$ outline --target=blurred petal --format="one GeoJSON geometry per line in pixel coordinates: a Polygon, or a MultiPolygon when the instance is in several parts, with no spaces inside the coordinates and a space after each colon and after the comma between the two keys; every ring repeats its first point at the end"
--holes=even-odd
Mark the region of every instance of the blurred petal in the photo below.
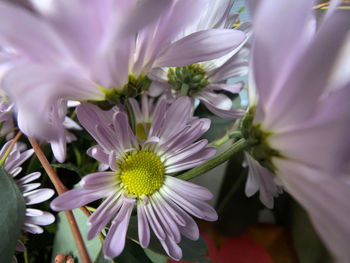
{"type": "Polygon", "coordinates": [[[276,163],[281,172],[280,177],[286,190],[306,209],[320,236],[332,253],[336,262],[343,263],[349,262],[350,258],[350,253],[348,246],[350,239],[350,227],[348,221],[350,214],[350,207],[348,203],[350,196],[350,184],[349,180],[343,177],[325,176],[322,172],[298,165],[291,161],[279,159],[276,163]]]}
{"type": "Polygon", "coordinates": [[[168,47],[163,54],[160,55],[155,62],[154,67],[160,67],[164,66],[173,67],[179,67],[192,64],[217,58],[222,56],[240,46],[246,37],[244,33],[238,30],[224,29],[211,29],[194,33],[175,42],[168,47]]]}

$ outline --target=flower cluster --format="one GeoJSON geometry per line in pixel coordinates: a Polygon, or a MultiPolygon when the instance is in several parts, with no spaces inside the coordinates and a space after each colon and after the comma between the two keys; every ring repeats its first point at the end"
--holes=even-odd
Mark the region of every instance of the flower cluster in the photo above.
{"type": "MultiPolygon", "coordinates": [[[[143,249],[151,246],[153,236],[159,241],[166,255],[175,260],[183,258],[183,252],[179,244],[183,237],[196,241],[200,235],[197,223],[191,216],[208,221],[217,221],[218,213],[207,203],[214,195],[206,188],[187,181],[234,157],[239,152],[243,153],[248,169],[245,192],[248,197],[259,191],[261,202],[272,210],[275,198],[286,191],[306,209],[317,231],[337,262],[350,262],[350,254],[347,245],[350,240],[350,207],[347,203],[350,193],[349,169],[350,137],[350,84],[349,80],[337,81],[334,74],[350,31],[350,17],[347,10],[339,7],[342,1],[332,0],[323,17],[316,19],[313,1],[292,0],[280,1],[247,1],[253,22],[240,22],[239,13],[232,13],[234,0],[82,0],[41,2],[33,0],[26,3],[20,1],[0,3],[0,135],[10,139],[18,127],[29,139],[35,150],[34,137],[50,144],[53,156],[60,164],[55,166],[86,173],[75,187],[67,191],[42,153],[37,155],[59,193],[49,206],[56,211],[67,211],[91,204],[89,211],[87,239],[91,240],[100,234],[103,244],[102,252],[106,260],[111,260],[121,255],[127,243],[129,225],[137,221],[138,242],[143,249]],[[208,117],[212,114],[233,124],[224,136],[208,143],[207,130],[216,128],[208,117]],[[242,89],[248,89],[248,107],[234,105],[233,98],[242,96],[242,89]],[[249,74],[248,86],[234,78],[249,74]],[[226,151],[216,149],[225,142],[231,144],[226,151]],[[97,164],[83,167],[85,159],[97,164]],[[81,145],[87,149],[87,158],[81,151],[81,145]],[[74,157],[78,167],[71,164],[74,157]]],[[[20,165],[33,154],[33,150],[22,150],[17,138],[6,143],[0,153],[0,163],[9,175],[15,178],[21,171],[20,165]]],[[[55,193],[49,189],[37,189],[41,184],[31,182],[39,178],[41,173],[33,172],[15,181],[27,206],[48,200],[55,193]]],[[[54,223],[54,215],[37,209],[26,208],[22,230],[31,233],[44,232],[40,226],[54,223]]],[[[23,252],[25,246],[19,240],[17,248],[23,252]]]]}

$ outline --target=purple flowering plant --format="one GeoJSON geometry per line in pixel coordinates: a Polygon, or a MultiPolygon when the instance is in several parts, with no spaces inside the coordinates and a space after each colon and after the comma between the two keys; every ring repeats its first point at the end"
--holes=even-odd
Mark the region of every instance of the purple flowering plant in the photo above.
{"type": "MultiPolygon", "coordinates": [[[[342,73],[348,65],[350,37],[350,9],[347,1],[335,0],[328,2],[297,0],[276,1],[268,0],[242,2],[231,0],[60,0],[0,1],[0,199],[3,204],[0,220],[0,262],[81,262],[86,263],[191,261],[209,263],[211,255],[201,233],[206,232],[208,223],[216,235],[237,236],[245,233],[254,224],[268,223],[292,230],[285,239],[294,240],[291,249],[301,262],[349,262],[350,218],[350,164],[350,78],[342,73]],[[305,243],[317,249],[305,257],[305,243]],[[294,230],[307,225],[307,234],[294,230]],[[243,14],[249,11],[250,20],[246,22],[243,14]]],[[[281,262],[271,253],[271,261],[281,262]]]]}

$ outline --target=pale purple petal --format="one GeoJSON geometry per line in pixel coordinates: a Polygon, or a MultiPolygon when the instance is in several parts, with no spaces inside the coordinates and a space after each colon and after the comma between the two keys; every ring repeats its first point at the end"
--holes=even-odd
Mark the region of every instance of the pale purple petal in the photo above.
{"type": "Polygon", "coordinates": [[[185,159],[194,154],[202,150],[207,146],[208,142],[206,139],[204,139],[185,147],[179,151],[172,155],[164,161],[164,165],[167,166],[180,162],[185,159]]]}
{"type": "MultiPolygon", "coordinates": [[[[23,252],[25,251],[25,247],[23,243],[21,242],[23,241],[17,240],[16,247],[16,251],[23,252]]],[[[16,261],[17,263],[17,260],[16,261]]]]}
{"type": "Polygon", "coordinates": [[[55,32],[43,21],[41,21],[39,17],[34,16],[34,14],[8,3],[2,3],[0,5],[0,17],[2,18],[2,22],[0,26],[0,41],[4,44],[13,47],[28,56],[34,61],[44,63],[49,63],[56,62],[63,58],[69,60],[69,57],[67,53],[64,49],[61,41],[55,32]]]}
{"type": "Polygon", "coordinates": [[[116,184],[118,183],[116,174],[113,172],[100,172],[98,173],[93,173],[86,176],[80,181],[80,184],[84,189],[89,190],[93,190],[106,189],[110,188],[117,187],[116,184]]]}
{"type": "Polygon", "coordinates": [[[246,38],[245,34],[241,31],[228,29],[211,29],[194,33],[175,42],[160,56],[156,59],[154,66],[159,67],[165,66],[170,67],[178,67],[214,59],[222,56],[240,46],[240,45],[246,38]]]}
{"type": "Polygon", "coordinates": [[[39,187],[40,187],[41,184],[39,183],[33,183],[29,184],[19,185],[19,188],[21,191],[23,193],[31,191],[39,187]]]}
{"type": "Polygon", "coordinates": [[[143,201],[141,200],[139,200],[137,206],[138,227],[138,235],[140,243],[140,245],[144,248],[148,247],[150,240],[150,231],[147,219],[145,214],[143,201]]]}
{"type": "Polygon", "coordinates": [[[120,197],[120,191],[119,193],[109,196],[96,210],[88,220],[88,224],[90,225],[90,228],[87,234],[88,241],[94,238],[98,233],[102,231],[109,222],[114,218],[118,211],[121,207],[123,203],[123,199],[124,198],[120,197]]]}
{"type": "Polygon", "coordinates": [[[34,234],[39,234],[43,233],[43,228],[40,227],[34,224],[26,223],[24,223],[22,227],[22,230],[29,233],[34,234]]]}
{"type": "Polygon", "coordinates": [[[231,110],[232,108],[232,101],[227,96],[223,94],[219,94],[212,92],[207,91],[203,91],[198,94],[197,95],[198,98],[203,101],[208,102],[208,104],[215,105],[215,108],[223,110],[231,110]]]}
{"type": "Polygon", "coordinates": [[[157,216],[154,211],[151,204],[149,202],[143,206],[144,208],[145,214],[150,225],[153,231],[159,240],[163,240],[166,239],[166,235],[167,236],[159,221],[157,216]]]}
{"type": "Polygon", "coordinates": [[[119,212],[115,219],[113,220],[103,245],[103,251],[106,259],[110,259],[114,258],[119,255],[123,251],[125,244],[125,240],[129,222],[135,201],[125,198],[122,207],[119,212]]]}
{"type": "Polygon", "coordinates": [[[242,82],[237,82],[239,83],[232,84],[228,84],[214,83],[209,85],[208,87],[210,90],[214,90],[218,91],[222,90],[227,91],[233,94],[237,94],[242,90],[244,83],[242,82]]]}
{"type": "Polygon", "coordinates": [[[37,204],[47,200],[53,196],[54,195],[54,191],[51,189],[47,189],[44,188],[36,190],[29,192],[23,193],[23,196],[25,200],[26,205],[37,204]]]}
{"type": "Polygon", "coordinates": [[[267,169],[263,167],[254,159],[250,155],[246,153],[245,155],[247,163],[249,167],[249,171],[247,180],[245,188],[245,194],[249,197],[253,196],[259,190],[259,197],[262,203],[268,208],[272,209],[274,204],[274,197],[277,197],[282,191],[282,187],[277,185],[274,181],[275,174],[273,174],[267,169]]]}
{"type": "MultiPolygon", "coordinates": [[[[87,150],[87,154],[92,157],[98,161],[103,164],[108,164],[108,157],[109,158],[107,153],[105,153],[103,149],[100,145],[96,145],[91,147],[87,150]]],[[[108,165],[107,165],[106,170],[108,167],[108,165]]]]}
{"type": "Polygon", "coordinates": [[[43,214],[39,216],[27,216],[27,214],[24,220],[24,223],[26,223],[38,225],[48,225],[54,222],[55,221],[55,217],[50,213],[46,212],[43,212],[43,214]]]}
{"type": "Polygon", "coordinates": [[[168,212],[168,213],[177,224],[179,226],[185,226],[186,224],[186,220],[179,214],[183,214],[182,210],[180,209],[175,210],[178,208],[178,207],[174,204],[171,205],[172,201],[169,200],[158,192],[155,192],[154,194],[161,206],[162,206],[166,209],[164,211],[168,212]],[[173,206],[176,206],[176,207],[173,208],[173,206]],[[177,211],[177,210],[181,210],[182,211],[177,211]]]}
{"type": "Polygon", "coordinates": [[[350,106],[347,102],[350,95],[349,85],[341,89],[331,92],[319,105],[315,110],[315,114],[311,120],[305,124],[286,127],[286,131],[274,134],[268,140],[272,148],[281,150],[281,154],[291,159],[319,169],[323,171],[341,171],[349,161],[349,151],[350,139],[349,134],[350,106]]]}
{"type": "Polygon", "coordinates": [[[93,190],[78,189],[74,189],[60,195],[51,202],[51,208],[55,211],[62,211],[71,210],[75,208],[80,207],[99,199],[108,196],[110,193],[110,191],[102,191],[104,190],[99,191],[93,190]]]}
{"type": "Polygon", "coordinates": [[[172,239],[177,243],[181,241],[181,237],[180,232],[177,226],[177,225],[172,219],[164,210],[165,210],[154,196],[150,196],[150,202],[152,205],[152,207],[165,231],[168,237],[172,239]]]}
{"type": "Polygon", "coordinates": [[[312,20],[312,9],[313,1],[307,1],[299,0],[297,1],[291,0],[275,3],[277,2],[269,0],[260,5],[254,17],[254,31],[255,35],[254,42],[252,49],[252,67],[254,72],[255,82],[258,83],[259,95],[260,103],[266,104],[268,100],[274,93],[281,81],[283,82],[285,77],[290,71],[296,60],[300,58],[301,53],[309,41],[313,33],[306,25],[312,20]]]}
{"type": "Polygon", "coordinates": [[[279,93],[272,97],[265,109],[269,110],[269,115],[266,115],[265,126],[268,128],[279,129],[286,125],[300,122],[310,117],[323,92],[327,87],[338,54],[349,29],[350,17],[345,10],[338,10],[323,23],[318,30],[309,46],[304,51],[303,55],[285,80],[284,85],[280,85],[279,93]],[[298,102],[297,107],[294,106],[296,101],[298,102]],[[317,72],[315,75],[315,67],[317,67],[317,72]]]}
{"type": "Polygon", "coordinates": [[[172,190],[177,192],[182,195],[200,200],[209,200],[213,198],[213,194],[207,189],[201,186],[182,180],[178,179],[175,177],[170,176],[166,176],[165,179],[164,184],[171,188],[172,190]]]}
{"type": "Polygon", "coordinates": [[[166,123],[158,133],[162,135],[160,137],[163,141],[164,140],[179,132],[185,125],[190,117],[192,110],[192,105],[190,99],[187,97],[182,97],[178,99],[168,108],[168,109],[164,118],[166,119],[166,123]]]}
{"type": "Polygon", "coordinates": [[[167,236],[165,240],[160,240],[160,242],[167,254],[173,259],[177,261],[179,261],[182,257],[182,252],[181,248],[177,245],[175,241],[167,236]]]}
{"type": "Polygon", "coordinates": [[[40,178],[41,175],[40,172],[33,172],[35,173],[31,173],[21,178],[16,181],[19,184],[25,184],[33,181],[39,178],[40,178]]]}
{"type": "Polygon", "coordinates": [[[311,220],[320,236],[332,253],[336,262],[348,262],[350,259],[350,253],[348,249],[348,245],[350,241],[350,229],[348,219],[350,216],[350,208],[348,203],[350,191],[350,185],[347,178],[330,176],[325,175],[320,171],[307,168],[290,161],[279,159],[276,163],[281,172],[280,178],[285,188],[306,210],[309,213],[311,220]]]}
{"type": "Polygon", "coordinates": [[[173,191],[168,187],[164,186],[159,190],[161,195],[165,198],[171,200],[189,213],[199,218],[204,218],[205,216],[204,212],[196,206],[191,202],[185,199],[181,196],[175,192],[173,191]]]}
{"type": "Polygon", "coordinates": [[[231,78],[238,77],[240,77],[248,74],[248,62],[245,60],[241,59],[237,59],[233,60],[231,58],[231,60],[220,67],[216,70],[208,74],[209,80],[209,81],[213,83],[222,81],[226,81],[231,78]]]}
{"type": "Polygon", "coordinates": [[[166,173],[172,173],[181,171],[192,168],[199,165],[212,158],[215,154],[217,150],[215,147],[207,147],[202,151],[191,156],[183,160],[177,164],[173,164],[166,167],[166,173]]]}

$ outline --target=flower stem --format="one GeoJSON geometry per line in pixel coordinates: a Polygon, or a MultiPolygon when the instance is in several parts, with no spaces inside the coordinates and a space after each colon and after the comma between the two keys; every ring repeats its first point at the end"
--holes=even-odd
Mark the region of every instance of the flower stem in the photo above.
{"type": "MultiPolygon", "coordinates": [[[[63,184],[51,166],[46,157],[39,146],[37,142],[34,138],[28,137],[28,139],[34,150],[39,160],[49,177],[59,195],[68,190],[63,184]]],[[[83,240],[77,224],[72,211],[66,211],[65,214],[73,235],[81,260],[81,262],[86,263],[91,263],[88,253],[83,240]]]]}
{"type": "Polygon", "coordinates": [[[209,144],[211,146],[218,147],[225,143],[226,142],[231,139],[240,139],[242,137],[242,133],[239,131],[229,131],[220,138],[214,141],[209,144]]]}
{"type": "Polygon", "coordinates": [[[228,160],[233,155],[241,151],[250,146],[250,144],[246,140],[242,138],[233,144],[229,149],[222,153],[214,157],[201,165],[194,168],[178,176],[177,178],[184,180],[189,180],[198,176],[212,169],[228,160]]]}
{"type": "Polygon", "coordinates": [[[22,134],[20,130],[16,135],[14,139],[13,139],[4,155],[0,161],[0,166],[4,166],[3,165],[7,157],[11,151],[16,142],[18,141],[22,134]]]}

